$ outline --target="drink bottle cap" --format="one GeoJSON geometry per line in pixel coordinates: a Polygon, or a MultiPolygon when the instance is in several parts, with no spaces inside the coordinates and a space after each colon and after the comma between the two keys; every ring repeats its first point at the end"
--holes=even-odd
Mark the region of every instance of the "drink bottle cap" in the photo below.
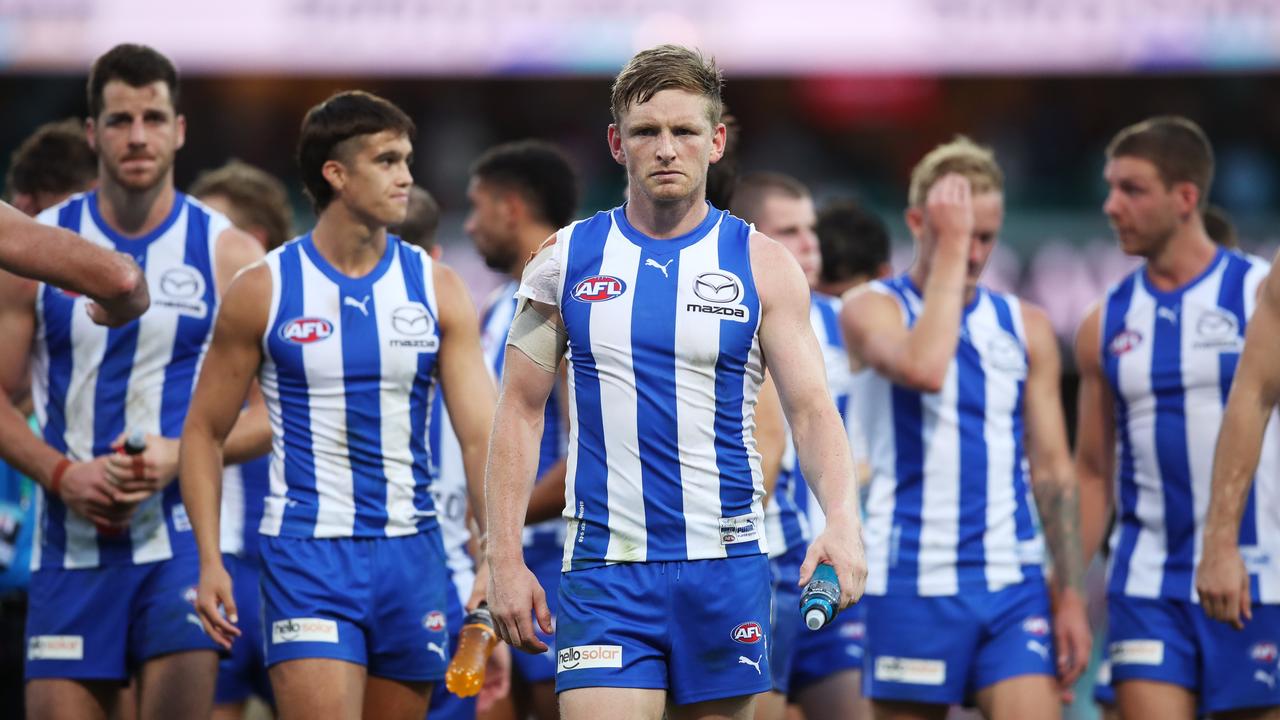
{"type": "Polygon", "coordinates": [[[827,621],[826,614],[820,608],[814,607],[809,610],[805,615],[805,620],[807,627],[811,630],[819,630],[827,621]]]}

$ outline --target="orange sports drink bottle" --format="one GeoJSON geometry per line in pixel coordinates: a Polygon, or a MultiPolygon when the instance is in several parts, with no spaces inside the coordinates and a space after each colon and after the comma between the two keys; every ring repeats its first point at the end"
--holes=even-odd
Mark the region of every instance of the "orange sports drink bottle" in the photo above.
{"type": "Polygon", "coordinates": [[[470,697],[478,694],[484,683],[487,661],[498,641],[493,625],[492,617],[486,603],[481,602],[477,609],[466,616],[460,635],[458,647],[446,671],[445,683],[449,691],[460,697],[470,697]]]}

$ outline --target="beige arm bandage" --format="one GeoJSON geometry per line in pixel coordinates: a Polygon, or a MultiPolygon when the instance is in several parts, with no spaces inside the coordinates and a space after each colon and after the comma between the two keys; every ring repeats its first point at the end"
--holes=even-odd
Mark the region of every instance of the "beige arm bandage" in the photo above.
{"type": "Polygon", "coordinates": [[[557,371],[560,360],[566,352],[568,336],[560,317],[553,307],[544,305],[545,310],[536,306],[526,298],[521,297],[519,301],[507,340],[507,344],[518,349],[538,366],[552,373],[557,371]]]}

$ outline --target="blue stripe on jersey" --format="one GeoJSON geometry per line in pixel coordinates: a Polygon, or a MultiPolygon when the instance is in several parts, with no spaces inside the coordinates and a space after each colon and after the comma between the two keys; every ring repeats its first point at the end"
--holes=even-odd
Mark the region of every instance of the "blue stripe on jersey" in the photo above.
{"type": "Polygon", "coordinates": [[[1166,307],[1178,314],[1178,323],[1163,320],[1158,313],[1154,328],[1150,380],[1156,408],[1155,429],[1155,444],[1158,465],[1162,481],[1167,557],[1161,592],[1164,597],[1185,595],[1185,589],[1190,587],[1194,545],[1189,539],[1195,536],[1194,502],[1187,445],[1185,402],[1182,374],[1181,292],[1168,296],[1156,296],[1157,308],[1166,307]]]}
{"type": "MultiPolygon", "coordinates": [[[[579,520],[571,563],[571,568],[590,567],[606,556],[609,540],[608,480],[599,375],[591,349],[590,320],[593,304],[573,300],[571,283],[565,281],[560,306],[565,325],[575,327],[573,335],[579,341],[570,345],[578,432],[577,455],[574,481],[577,504],[574,513],[579,520]]],[[[588,277],[599,273],[603,260],[602,247],[612,227],[611,215],[602,211],[592,218],[578,223],[573,229],[569,248],[562,273],[565,278],[588,277]]]]}
{"type": "MultiPolygon", "coordinates": [[[[957,408],[959,439],[959,507],[956,568],[959,587],[974,587],[986,584],[984,537],[987,522],[986,518],[988,463],[985,434],[986,402],[986,377],[979,352],[972,343],[962,339],[956,349],[957,389],[957,408]]],[[[967,336],[970,313],[966,310],[961,326],[962,333],[967,336]]]]}
{"type": "Polygon", "coordinates": [[[203,302],[209,310],[203,318],[183,314],[179,317],[170,361],[165,369],[162,390],[160,421],[161,435],[175,439],[180,436],[193,392],[198,362],[212,323],[213,308],[217,306],[216,287],[209,250],[208,226],[211,216],[194,204],[188,204],[187,232],[183,263],[205,274],[203,302]]]}
{"type": "MultiPolygon", "coordinates": [[[[1227,265],[1224,269],[1218,301],[1219,306],[1232,315],[1236,321],[1237,334],[1244,336],[1247,323],[1245,311],[1245,277],[1251,268],[1250,262],[1238,253],[1227,253],[1227,265]]],[[[1252,546],[1258,543],[1256,497],[1256,480],[1250,487],[1241,523],[1238,543],[1243,546],[1252,546]]],[[[1222,404],[1225,408],[1240,356],[1239,352],[1220,352],[1219,357],[1219,379],[1222,404]]],[[[1258,573],[1251,573],[1250,578],[1253,599],[1261,597],[1258,573]]]]}
{"type": "Polygon", "coordinates": [[[288,243],[281,251],[279,260],[280,290],[276,326],[270,329],[268,348],[277,367],[277,379],[284,448],[284,479],[287,487],[281,531],[282,536],[307,537],[313,533],[319,506],[315,473],[315,457],[312,449],[309,389],[305,374],[302,346],[279,339],[279,327],[290,319],[306,316],[303,301],[301,241],[288,243]],[[296,369],[292,372],[284,372],[285,368],[296,369]]]}
{"type": "MultiPolygon", "coordinates": [[[[678,430],[675,367],[675,328],[677,284],[659,273],[638,273],[635,281],[632,317],[632,366],[634,374],[640,466],[642,482],[648,557],[661,557],[664,551],[680,556],[687,555],[678,430]]],[[[678,252],[669,256],[674,261],[670,271],[678,278],[680,257],[678,252]]],[[[657,253],[648,248],[641,253],[640,262],[657,257],[657,253]]]]}
{"type": "MultiPolygon", "coordinates": [[[[443,402],[435,381],[437,353],[418,354],[418,368],[411,392],[410,405],[410,447],[413,459],[413,473],[415,481],[414,505],[419,514],[418,530],[425,530],[436,525],[431,515],[435,509],[430,486],[437,476],[442,414],[443,402]]],[[[408,299],[423,304],[436,327],[440,324],[425,293],[425,271],[421,257],[415,252],[407,252],[400,248],[401,267],[408,299]]]]}
{"type": "MultiPolygon", "coordinates": [[[[1014,465],[1013,474],[1015,501],[1015,527],[1016,536],[1019,541],[1030,541],[1036,537],[1036,528],[1031,513],[1028,482],[1022,461],[1025,457],[1024,416],[1023,412],[1026,381],[1024,377],[1018,383],[1016,402],[1017,411],[1013,412],[1014,465]]],[[[993,303],[999,326],[1012,337],[1019,337],[1008,300],[996,293],[987,293],[988,297],[993,303]]],[[[1041,567],[1039,563],[1023,564],[1023,574],[1033,573],[1038,576],[1041,567]]],[[[1024,359],[1030,364],[1024,349],[1024,359]]]]}
{"type": "Polygon", "coordinates": [[[1140,522],[1137,516],[1138,489],[1137,485],[1133,441],[1129,433],[1128,406],[1119,384],[1119,356],[1109,351],[1110,341],[1125,330],[1125,318],[1131,302],[1137,278],[1136,273],[1126,278],[1108,298],[1104,313],[1100,349],[1103,370],[1109,384],[1115,407],[1115,427],[1120,445],[1118,483],[1119,504],[1116,522],[1121,528],[1118,542],[1113,551],[1112,571],[1108,589],[1109,593],[1124,594],[1131,561],[1139,534],[1140,522]]]}
{"type": "MultiPolygon", "coordinates": [[[[890,592],[903,591],[915,594],[918,582],[923,503],[925,446],[924,441],[924,402],[921,394],[893,382],[891,387],[895,456],[895,497],[888,566],[890,574],[888,588],[890,592]]],[[[905,276],[885,283],[898,297],[905,316],[907,328],[913,326],[916,320],[909,296],[904,287],[905,276]]]]}
{"type": "MultiPolygon", "coordinates": [[[[754,480],[747,451],[743,413],[745,372],[756,331],[760,321],[760,303],[751,268],[749,248],[750,227],[736,217],[723,212],[718,240],[719,267],[740,277],[743,287],[742,303],[752,315],[753,321],[745,323],[720,322],[720,350],[716,368],[716,400],[715,429],[716,461],[721,483],[720,490],[721,511],[722,517],[737,517],[751,513],[754,496],[754,480]]],[[[761,548],[758,540],[725,545],[726,554],[731,557],[760,554],[761,548]]]]}
{"type": "MultiPolygon", "coordinates": [[[[505,360],[506,341],[499,343],[499,347],[495,350],[492,368],[495,377],[501,378],[503,371],[505,360]]],[[[501,307],[508,301],[499,300],[492,305],[486,312],[481,326],[486,328],[496,312],[500,309],[505,312],[508,308],[501,307]]],[[[513,306],[517,304],[518,299],[513,297],[509,300],[509,305],[513,306]]]]}

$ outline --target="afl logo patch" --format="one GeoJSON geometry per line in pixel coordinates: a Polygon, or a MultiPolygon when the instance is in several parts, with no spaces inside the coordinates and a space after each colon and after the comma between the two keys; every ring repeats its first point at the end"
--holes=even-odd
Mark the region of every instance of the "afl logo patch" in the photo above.
{"type": "Polygon", "coordinates": [[[1115,356],[1120,356],[1136,348],[1142,341],[1142,336],[1139,332],[1132,330],[1125,330],[1114,336],[1108,345],[1109,353],[1115,356]]]}
{"type": "Polygon", "coordinates": [[[620,279],[616,277],[603,275],[596,275],[581,280],[573,287],[572,294],[574,299],[584,302],[598,302],[610,300],[622,295],[626,289],[626,284],[620,279]]]}
{"type": "Polygon", "coordinates": [[[755,622],[744,622],[733,628],[731,632],[731,637],[736,642],[744,644],[754,644],[760,642],[764,636],[762,628],[760,624],[755,622]]]}
{"type": "Polygon", "coordinates": [[[322,318],[314,318],[304,317],[291,320],[282,325],[279,331],[279,337],[288,342],[304,345],[309,344],[323,340],[331,336],[333,332],[333,324],[329,321],[322,318]]]}

